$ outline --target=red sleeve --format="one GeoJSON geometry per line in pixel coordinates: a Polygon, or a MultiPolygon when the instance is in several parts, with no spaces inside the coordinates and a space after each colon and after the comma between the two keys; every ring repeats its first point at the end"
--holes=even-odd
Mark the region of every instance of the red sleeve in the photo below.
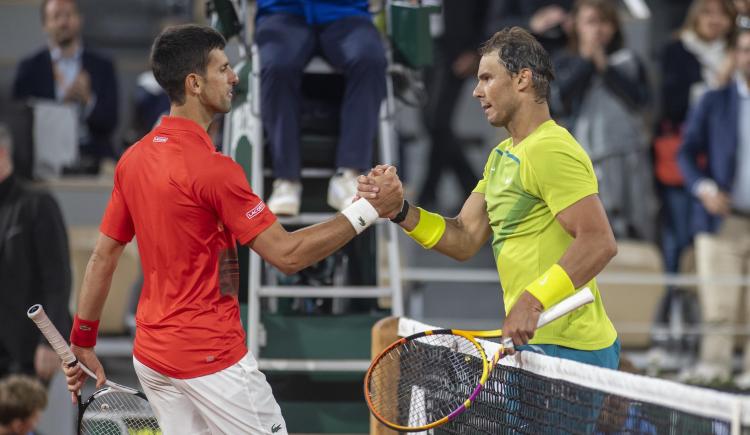
{"type": "Polygon", "coordinates": [[[108,205],[105,211],[100,227],[100,231],[109,237],[122,243],[127,243],[131,241],[135,233],[132,218],[119,185],[119,178],[116,171],[112,194],[108,205]]]}
{"type": "Polygon", "coordinates": [[[214,155],[216,161],[211,163],[209,170],[196,178],[195,191],[200,200],[213,209],[224,224],[228,228],[241,244],[245,245],[252,241],[255,237],[276,221],[275,215],[267,208],[265,203],[253,192],[248,183],[244,172],[239,165],[226,156],[214,155]]]}

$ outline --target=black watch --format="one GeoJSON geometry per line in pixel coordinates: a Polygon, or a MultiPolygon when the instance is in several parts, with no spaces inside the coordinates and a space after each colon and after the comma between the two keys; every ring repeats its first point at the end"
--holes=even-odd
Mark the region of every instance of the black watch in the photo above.
{"type": "Polygon", "coordinates": [[[398,224],[405,220],[406,217],[410,208],[410,205],[406,199],[404,199],[402,208],[401,210],[394,218],[390,219],[391,221],[392,222],[398,224]]]}

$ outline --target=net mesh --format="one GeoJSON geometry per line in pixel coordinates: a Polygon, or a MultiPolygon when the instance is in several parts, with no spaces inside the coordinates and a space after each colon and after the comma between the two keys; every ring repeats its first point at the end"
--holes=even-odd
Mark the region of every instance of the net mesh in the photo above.
{"type": "Polygon", "coordinates": [[[85,435],[161,435],[158,423],[150,407],[148,401],[136,395],[109,389],[97,392],[89,401],[82,416],[80,434],[85,435]]]}
{"type": "MultiPolygon", "coordinates": [[[[596,367],[522,351],[516,356],[505,358],[493,371],[490,378],[472,406],[455,420],[428,432],[432,434],[589,434],[596,433],[619,434],[711,434],[750,433],[747,425],[739,432],[731,432],[733,418],[746,423],[750,410],[748,398],[596,367]]],[[[412,414],[428,418],[435,413],[444,413],[444,408],[467,397],[472,386],[456,378],[428,375],[403,390],[420,397],[416,402],[408,397],[399,400],[399,419],[408,420],[412,414]]],[[[455,358],[446,356],[458,353],[452,347],[420,342],[414,345],[425,348],[418,352],[405,352],[398,355],[402,369],[420,364],[419,359],[428,354],[438,359],[455,358]]],[[[460,359],[481,374],[481,359],[472,355],[463,355],[460,359]]],[[[484,342],[489,358],[497,346],[484,342]]],[[[431,329],[422,324],[416,330],[431,329]]],[[[410,330],[399,335],[408,335],[417,331],[410,330]]]]}

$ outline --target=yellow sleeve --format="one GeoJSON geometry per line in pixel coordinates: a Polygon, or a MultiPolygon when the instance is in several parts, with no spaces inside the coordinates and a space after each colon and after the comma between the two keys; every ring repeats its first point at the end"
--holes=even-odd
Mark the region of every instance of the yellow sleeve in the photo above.
{"type": "Polygon", "coordinates": [[[547,138],[530,145],[526,151],[527,157],[521,166],[521,181],[528,192],[544,201],[555,216],[561,211],[583,198],[590,195],[598,193],[598,186],[596,176],[590,159],[581,146],[573,141],[568,141],[563,138],[547,138]]]}

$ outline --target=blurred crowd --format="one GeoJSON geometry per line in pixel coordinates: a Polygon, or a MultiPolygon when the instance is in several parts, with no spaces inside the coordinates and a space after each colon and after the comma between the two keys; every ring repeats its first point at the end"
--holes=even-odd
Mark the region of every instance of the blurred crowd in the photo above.
{"type": "MultiPolygon", "coordinates": [[[[629,46],[625,22],[634,18],[623,2],[611,0],[546,1],[442,0],[442,17],[433,22],[434,62],[419,72],[427,89],[421,118],[430,147],[426,175],[416,190],[419,205],[445,210],[452,206],[441,201],[440,180],[450,171],[465,195],[474,188],[479,173],[467,156],[470,138],[459,137],[453,128],[463,83],[474,78],[478,61],[477,46],[505,26],[523,26],[536,35],[553,57],[556,77],[550,101],[556,119],[570,130],[591,157],[599,182],[599,193],[617,238],[652,242],[660,246],[665,273],[695,271],[702,276],[747,276],[750,266],[750,0],[694,0],[677,6],[685,19],[650,56],[629,46]],[[693,261],[684,259],[689,247],[694,248],[693,261]]],[[[82,39],[84,23],[79,3],[69,0],[44,0],[39,15],[48,44],[18,62],[10,95],[31,118],[27,128],[15,122],[0,128],[0,271],[2,278],[0,317],[24,323],[18,315],[35,302],[63,309],[47,311],[60,330],[69,330],[67,307],[71,277],[65,226],[58,206],[50,195],[28,181],[100,174],[104,162],[116,160],[123,150],[115,136],[121,118],[116,69],[112,60],[82,39]]],[[[321,54],[346,77],[337,153],[327,199],[331,207],[338,210],[353,195],[356,175],[371,167],[380,103],[385,94],[386,49],[369,15],[367,1],[320,1],[312,13],[299,2],[258,0],[254,39],[261,53],[263,123],[276,181],[267,203],[278,214],[297,215],[303,191],[299,150],[301,72],[313,54],[321,54]]],[[[0,334],[0,377],[20,372],[48,381],[56,366],[56,357],[31,328],[26,336],[0,334]]],[[[699,293],[703,322],[716,330],[750,316],[750,297],[744,299],[742,285],[701,285],[699,293]]],[[[135,140],[148,132],[170,108],[166,95],[149,71],[140,74],[132,91],[132,125],[126,129],[135,140]]],[[[684,375],[688,381],[731,377],[733,335],[721,333],[704,334],[697,365],[684,375]]],[[[40,397],[15,424],[4,406],[13,388],[0,384],[0,425],[20,424],[45,405],[40,397]]],[[[750,352],[748,348],[737,384],[750,389],[750,352]]],[[[682,289],[671,286],[664,306],[682,289]]],[[[24,388],[35,389],[24,381],[12,380],[24,388]]],[[[216,123],[215,137],[220,137],[221,122],[216,123]]],[[[659,321],[667,321],[668,310],[663,310],[659,321]]]]}

